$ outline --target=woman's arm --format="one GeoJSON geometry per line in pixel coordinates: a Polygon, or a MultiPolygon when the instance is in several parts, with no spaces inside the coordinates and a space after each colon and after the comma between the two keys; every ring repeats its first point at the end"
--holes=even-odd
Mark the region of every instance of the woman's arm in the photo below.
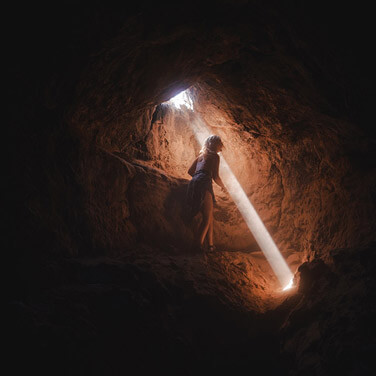
{"type": "Polygon", "coordinates": [[[192,164],[188,171],[188,174],[192,176],[193,176],[196,170],[196,168],[198,157],[197,157],[192,164]]]}
{"type": "Polygon", "coordinates": [[[217,154],[215,158],[213,173],[213,178],[217,185],[219,185],[223,190],[227,190],[226,189],[220,177],[219,176],[219,168],[220,158],[218,154],[217,154]]]}

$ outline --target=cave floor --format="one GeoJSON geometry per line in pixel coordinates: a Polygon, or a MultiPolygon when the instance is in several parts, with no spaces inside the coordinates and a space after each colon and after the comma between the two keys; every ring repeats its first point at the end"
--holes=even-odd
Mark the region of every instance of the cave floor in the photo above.
{"type": "Polygon", "coordinates": [[[128,253],[126,258],[111,258],[105,257],[55,260],[44,264],[29,280],[27,298],[12,302],[11,313],[17,324],[12,341],[16,353],[26,355],[28,366],[41,373],[70,374],[116,375],[133,369],[138,375],[162,370],[166,374],[192,375],[203,374],[223,374],[257,370],[267,374],[287,374],[286,360],[281,357],[278,331],[294,299],[294,295],[279,297],[268,297],[263,304],[259,295],[242,296],[239,292],[244,291],[244,286],[237,291],[236,282],[242,285],[245,275],[238,265],[220,262],[230,254],[225,252],[206,256],[166,253],[158,256],[138,250],[128,253]],[[224,265],[244,276],[237,281],[230,281],[231,273],[224,271],[224,265]]]}

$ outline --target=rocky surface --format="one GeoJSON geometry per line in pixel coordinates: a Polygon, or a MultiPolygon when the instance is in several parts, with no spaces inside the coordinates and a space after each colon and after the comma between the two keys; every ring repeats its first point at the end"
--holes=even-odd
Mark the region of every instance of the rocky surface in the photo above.
{"type": "Polygon", "coordinates": [[[331,251],[326,263],[320,260],[304,264],[300,267],[300,286],[298,294],[300,300],[290,314],[282,329],[283,349],[289,355],[291,364],[290,369],[290,375],[305,375],[310,374],[331,375],[339,373],[349,375],[371,375],[375,370],[373,357],[376,349],[376,335],[373,323],[375,315],[375,289],[376,285],[375,274],[375,244],[362,248],[331,251]]]}
{"type": "Polygon", "coordinates": [[[61,3],[46,7],[34,4],[13,12],[9,51],[11,115],[9,153],[11,160],[9,230],[11,249],[8,320],[13,335],[9,341],[15,373],[25,367],[46,374],[74,375],[78,374],[119,375],[135,369],[141,375],[157,370],[176,375],[258,372],[273,375],[371,374],[375,334],[369,330],[374,309],[375,171],[375,146],[370,75],[375,67],[367,57],[370,35],[365,21],[361,28],[349,28],[346,20],[358,18],[357,8],[340,7],[347,17],[338,18],[338,10],[316,2],[302,6],[293,1],[197,2],[187,7],[142,1],[129,5],[61,3]],[[294,272],[303,263],[297,276],[298,292],[284,294],[230,198],[219,193],[215,214],[215,237],[219,252],[205,256],[193,254],[189,248],[193,230],[184,220],[182,203],[188,178],[186,170],[199,148],[190,128],[198,118],[222,138],[227,148],[222,152],[294,272]],[[180,91],[189,88],[195,104],[195,115],[162,104],[180,91]]]}
{"type": "MultiPolygon", "coordinates": [[[[222,135],[226,145],[224,155],[282,251],[300,262],[334,248],[349,247],[373,240],[373,228],[375,208],[371,205],[360,207],[354,198],[370,203],[375,185],[374,164],[366,162],[374,159],[374,144],[355,126],[341,116],[322,91],[319,80],[315,81],[309,67],[291,50],[299,41],[298,36],[290,35],[290,40],[281,39],[277,34],[291,32],[282,27],[272,14],[264,13],[255,5],[252,21],[240,18],[236,26],[230,22],[219,27],[207,28],[191,20],[183,27],[172,30],[156,27],[146,35],[135,19],[128,20],[125,28],[90,61],[77,86],[76,97],[68,118],[71,126],[84,142],[91,142],[111,152],[119,152],[134,158],[145,160],[162,169],[166,175],[188,178],[186,170],[198,149],[188,128],[192,121],[187,114],[172,113],[166,104],[162,110],[154,107],[184,88],[191,87],[196,111],[212,131],[222,135]],[[271,22],[266,34],[260,24],[263,20],[259,12],[271,22]],[[168,69],[162,69],[163,63],[168,58],[168,69]]],[[[229,216],[227,220],[229,228],[222,222],[219,233],[224,234],[219,241],[221,246],[239,249],[251,249],[255,247],[254,241],[236,211],[224,203],[229,216]]]]}
{"type": "Polygon", "coordinates": [[[254,277],[260,275],[260,267],[245,254],[235,253],[216,253],[205,255],[182,255],[180,250],[161,250],[139,245],[124,256],[116,258],[92,258],[64,260],[51,260],[37,266],[29,277],[33,281],[28,287],[27,299],[14,300],[7,308],[6,312],[15,324],[8,346],[14,355],[12,368],[16,375],[30,368],[41,374],[68,374],[89,373],[95,375],[117,375],[128,372],[140,374],[155,373],[190,375],[213,373],[242,372],[249,368],[262,370],[266,374],[273,374],[278,369],[285,373],[284,362],[279,355],[279,342],[277,330],[287,312],[286,307],[274,314],[271,310],[290,294],[281,292],[276,296],[268,287],[265,272],[259,286],[254,277]],[[16,361],[21,354],[24,358],[22,363],[16,361]]]}

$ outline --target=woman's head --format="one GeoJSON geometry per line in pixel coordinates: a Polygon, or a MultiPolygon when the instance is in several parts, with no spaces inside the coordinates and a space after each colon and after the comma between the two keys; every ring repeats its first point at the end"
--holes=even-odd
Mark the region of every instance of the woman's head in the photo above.
{"type": "Polygon", "coordinates": [[[212,135],[208,137],[207,137],[201,150],[201,153],[211,152],[214,153],[220,152],[222,149],[223,145],[222,141],[220,137],[216,135],[212,135]]]}

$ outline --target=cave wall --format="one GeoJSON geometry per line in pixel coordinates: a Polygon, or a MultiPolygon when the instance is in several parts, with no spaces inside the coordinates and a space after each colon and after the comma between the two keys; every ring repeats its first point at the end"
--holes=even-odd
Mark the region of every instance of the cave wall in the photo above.
{"type": "Polygon", "coordinates": [[[347,27],[358,15],[357,8],[347,9],[347,17],[338,17],[338,9],[320,8],[320,2],[299,4],[294,1],[250,1],[203,3],[196,1],[188,8],[140,1],[135,4],[116,6],[70,2],[43,6],[36,4],[13,11],[7,44],[10,85],[8,92],[11,112],[9,154],[11,165],[8,226],[11,246],[10,319],[13,328],[11,343],[15,356],[12,366],[27,364],[48,374],[81,369],[97,374],[124,373],[129,365],[141,361],[145,344],[152,338],[146,354],[153,360],[141,370],[164,369],[172,355],[177,355],[171,374],[180,363],[190,364],[186,371],[249,370],[256,365],[270,364],[269,373],[302,375],[319,370],[322,374],[368,372],[373,361],[375,333],[370,330],[374,313],[374,245],[359,247],[375,238],[375,148],[371,75],[375,65],[368,59],[370,34],[365,27],[347,27]],[[185,171],[199,146],[183,133],[187,117],[167,111],[154,118],[157,106],[191,85],[201,118],[228,142],[224,154],[294,271],[305,260],[315,258],[300,268],[301,288],[274,312],[266,312],[286,299],[261,252],[246,252],[255,245],[232,203],[219,194],[216,212],[216,242],[223,240],[221,253],[200,257],[182,252],[191,234],[179,211],[187,177],[185,171]],[[279,340],[291,361],[286,365],[279,357],[279,340]],[[288,317],[280,334],[277,329],[286,312],[288,317]]]}
{"type": "Polygon", "coordinates": [[[281,329],[281,338],[282,350],[287,356],[291,375],[301,375],[313,373],[320,374],[357,374],[370,375],[374,373],[375,330],[373,328],[372,321],[375,314],[375,306],[371,303],[375,298],[375,243],[362,247],[332,250],[326,257],[325,263],[321,258],[304,264],[299,268],[300,284],[296,295],[297,301],[281,329]]]}
{"type": "Polygon", "coordinates": [[[124,253],[126,249],[138,243],[148,243],[163,247],[178,245],[185,251],[193,237],[184,221],[183,206],[178,203],[183,202],[186,185],[185,181],[167,175],[146,165],[130,163],[117,155],[101,149],[94,148],[81,160],[80,171],[81,183],[85,188],[85,214],[88,220],[92,239],[92,248],[96,253],[118,255],[124,253]],[[182,238],[186,238],[186,243],[182,243],[182,238]]]}
{"type": "MultiPolygon", "coordinates": [[[[356,127],[345,120],[328,114],[323,110],[314,106],[308,108],[301,97],[296,95],[294,90],[282,90],[277,83],[272,84],[265,78],[266,85],[259,86],[247,76],[232,84],[231,98],[238,98],[237,102],[227,102],[219,85],[213,89],[212,100],[200,102],[202,116],[224,140],[229,140],[228,147],[222,152],[279,246],[287,255],[297,252],[302,252],[302,258],[315,255],[319,256],[334,248],[344,248],[371,241],[374,221],[373,206],[364,207],[357,204],[356,196],[363,202],[371,202],[375,183],[373,169],[366,160],[372,157],[372,145],[356,127]],[[252,92],[252,96],[258,96],[258,101],[241,94],[245,92],[252,92]],[[259,99],[264,97],[271,98],[266,107],[259,99]],[[229,120],[222,116],[223,112],[231,116],[229,120]],[[222,119],[230,126],[227,132],[222,119]],[[358,160],[353,159],[358,152],[358,160]]],[[[285,68],[286,78],[291,73],[285,68]]],[[[293,76],[286,79],[293,82],[293,76]]]]}
{"type": "MultiPolygon", "coordinates": [[[[32,200],[27,196],[33,183],[23,181],[19,173],[21,196],[26,196],[27,213],[39,213],[38,217],[59,217],[68,243],[98,244],[98,248],[106,249],[115,229],[134,229],[121,236],[125,248],[135,239],[139,223],[127,217],[131,210],[118,198],[113,202],[105,195],[87,193],[97,191],[95,175],[106,174],[105,164],[88,163],[83,169],[81,161],[89,161],[91,154],[86,151],[98,148],[113,153],[128,163],[138,160],[160,169],[159,174],[169,181],[170,177],[189,178],[183,171],[198,148],[182,148],[186,141],[179,129],[179,120],[164,117],[165,125],[152,120],[157,106],[181,90],[194,85],[198,112],[205,122],[229,142],[224,154],[278,244],[287,257],[298,251],[300,261],[334,247],[346,247],[373,239],[374,210],[372,194],[374,185],[372,143],[365,132],[342,114],[342,104],[332,100],[338,86],[326,91],[334,77],[331,62],[322,63],[323,49],[302,40],[288,23],[288,17],[276,7],[268,10],[256,3],[231,5],[224,3],[214,11],[209,7],[186,10],[174,8],[175,19],[160,9],[158,23],[150,11],[123,13],[119,11],[111,28],[91,39],[89,31],[95,27],[89,22],[80,25],[75,21],[73,31],[65,37],[74,41],[73,48],[61,62],[57,58],[48,70],[42,65],[35,71],[40,73],[24,82],[31,87],[37,81],[37,94],[34,99],[18,92],[27,109],[18,115],[24,137],[27,153],[25,164],[32,172],[40,161],[36,151],[42,145],[45,160],[58,160],[55,167],[41,161],[44,174],[32,200]],[[73,199],[63,192],[58,196],[51,185],[57,178],[68,192],[73,184],[84,197],[78,205],[65,204],[73,199]],[[65,168],[63,145],[58,143],[60,138],[66,139],[69,166],[65,168]],[[79,234],[69,234],[69,221],[73,219],[80,229],[79,234]],[[39,204],[47,198],[56,204],[56,210],[51,213],[49,205],[39,204]],[[25,129],[36,121],[39,125],[35,133],[25,129]],[[70,180],[64,181],[64,169],[72,171],[70,180]],[[165,127],[174,122],[174,131],[165,127]],[[81,211],[86,213],[85,219],[79,219],[81,211]],[[123,214],[112,217],[112,210],[123,214]],[[161,146],[168,139],[170,144],[161,146]],[[210,14],[210,23],[205,17],[210,14]]],[[[235,243],[238,249],[255,247],[252,235],[241,236],[245,228],[235,210],[222,201],[235,226],[224,233],[229,234],[239,228],[235,243]]],[[[109,189],[125,179],[120,172],[109,176],[106,183],[109,189]]],[[[63,54],[56,46],[64,37],[64,28],[58,22],[59,37],[51,53],[59,56],[63,54]]],[[[234,244],[234,236],[228,236],[221,245],[225,247],[234,244]]],[[[217,212],[218,234],[226,230],[217,212]]],[[[56,234],[56,230],[46,223],[45,230],[56,234]]],[[[38,53],[44,55],[43,37],[38,53]]],[[[179,237],[187,233],[182,224],[179,237]]],[[[117,249],[122,242],[114,241],[117,249]]],[[[156,228],[151,233],[158,237],[156,228]]]]}
{"type": "MultiPolygon", "coordinates": [[[[373,240],[374,209],[372,205],[358,205],[354,198],[370,203],[374,183],[371,167],[366,161],[371,155],[372,146],[360,130],[341,116],[322,90],[320,81],[315,81],[318,67],[309,65],[297,56],[294,48],[299,42],[298,36],[290,42],[285,39],[291,31],[267,13],[261,16],[258,10],[253,16],[252,22],[240,22],[235,26],[229,23],[209,31],[204,25],[189,21],[183,26],[171,29],[157,26],[146,34],[135,19],[128,20],[121,33],[98,53],[85,70],[77,87],[76,102],[70,112],[71,127],[86,142],[93,143],[111,152],[119,152],[123,158],[143,160],[148,164],[163,170],[166,175],[188,178],[184,172],[197,149],[190,134],[182,135],[182,120],[167,114],[158,122],[152,118],[156,106],[168,99],[175,93],[192,85],[196,85],[197,111],[208,125],[229,143],[224,154],[282,251],[296,263],[333,248],[352,246],[373,240]],[[182,147],[188,140],[195,149],[182,147]],[[263,22],[269,22],[267,33],[263,27],[263,22]]],[[[217,241],[222,247],[255,248],[255,243],[235,209],[223,201],[224,209],[231,215],[222,217],[233,225],[228,226],[220,220],[222,214],[217,214],[217,234],[225,234],[217,241]]]]}

